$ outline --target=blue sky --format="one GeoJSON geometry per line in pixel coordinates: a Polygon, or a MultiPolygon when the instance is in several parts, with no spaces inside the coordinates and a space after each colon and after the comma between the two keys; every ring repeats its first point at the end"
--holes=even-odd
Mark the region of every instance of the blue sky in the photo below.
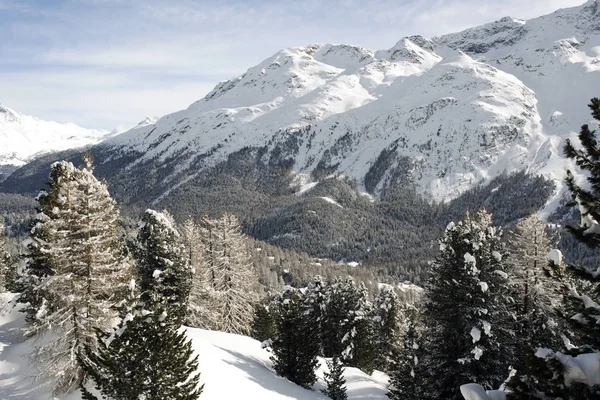
{"type": "Polygon", "coordinates": [[[459,30],[508,16],[525,19],[545,14],[560,8],[582,4],[584,0],[342,0],[191,1],[187,0],[0,0],[0,103],[24,113],[50,120],[74,122],[85,127],[111,130],[120,124],[133,125],[147,116],[160,116],[184,108],[207,93],[216,83],[239,74],[283,48],[317,42],[358,44],[371,49],[391,48],[402,36],[418,34],[428,37],[459,30]]]}

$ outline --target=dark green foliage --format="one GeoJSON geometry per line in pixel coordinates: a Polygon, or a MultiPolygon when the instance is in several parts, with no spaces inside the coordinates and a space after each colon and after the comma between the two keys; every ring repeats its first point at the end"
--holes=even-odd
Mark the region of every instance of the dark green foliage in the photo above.
{"type": "Polygon", "coordinates": [[[506,269],[502,262],[504,254],[500,240],[501,233],[491,224],[491,215],[482,210],[473,217],[469,215],[457,224],[450,224],[440,245],[440,252],[435,262],[427,290],[427,301],[423,312],[424,330],[424,362],[428,369],[425,386],[429,397],[436,398],[463,400],[458,388],[463,384],[475,382],[489,389],[496,389],[505,379],[509,368],[514,358],[514,345],[512,336],[513,318],[510,308],[510,294],[507,290],[508,283],[504,273],[506,269]]]}
{"type": "MultiPolygon", "coordinates": [[[[198,356],[193,357],[191,341],[187,340],[184,332],[178,332],[176,327],[165,321],[162,312],[147,314],[142,310],[131,319],[127,317],[116,332],[110,336],[99,332],[99,347],[96,351],[86,350],[86,358],[81,360],[87,373],[105,398],[117,400],[127,400],[143,398],[147,400],[191,400],[199,398],[204,386],[199,386],[200,375],[196,372],[198,365],[198,356]],[[109,345],[106,339],[110,339],[109,345]]],[[[95,399],[85,388],[81,387],[86,399],[95,399]]]]}
{"type": "Polygon", "coordinates": [[[394,289],[390,286],[383,286],[375,299],[373,306],[374,341],[376,349],[376,353],[375,368],[385,372],[389,371],[390,364],[394,356],[394,352],[398,338],[399,315],[398,314],[398,300],[394,289]]]}
{"type": "Polygon", "coordinates": [[[262,342],[266,340],[274,338],[276,332],[275,327],[275,317],[270,308],[270,301],[263,301],[257,304],[254,309],[254,317],[252,327],[252,337],[262,342]]]}
{"type": "MultiPolygon", "coordinates": [[[[600,232],[589,231],[588,229],[592,226],[592,220],[596,221],[600,220],[600,200],[598,196],[600,193],[600,150],[598,148],[595,131],[591,131],[587,124],[582,126],[578,137],[584,149],[578,149],[574,147],[570,140],[566,140],[564,148],[564,152],[566,157],[574,160],[577,166],[584,171],[589,173],[587,180],[591,187],[591,191],[583,188],[576,182],[573,174],[569,170],[565,180],[574,201],[573,205],[578,204],[581,215],[581,223],[577,225],[572,224],[568,226],[569,231],[580,241],[592,247],[600,247],[600,232]]],[[[599,99],[594,98],[589,105],[593,116],[598,117],[600,105],[599,99]]]]}
{"type": "Polygon", "coordinates": [[[341,356],[346,346],[341,342],[348,331],[348,324],[346,324],[350,310],[348,306],[347,296],[347,291],[342,290],[344,282],[340,279],[337,279],[327,286],[326,291],[326,303],[321,326],[321,338],[324,357],[341,356]]]}
{"type": "Polygon", "coordinates": [[[347,400],[347,390],[345,386],[346,381],[343,375],[344,370],[343,365],[338,357],[333,357],[332,360],[327,362],[327,365],[330,371],[324,373],[325,381],[327,385],[327,389],[322,391],[333,400],[347,400]]]}
{"type": "Polygon", "coordinates": [[[151,210],[147,210],[142,220],[143,225],[139,230],[137,238],[138,246],[135,253],[140,279],[141,300],[151,309],[166,306],[169,314],[169,320],[176,324],[181,324],[185,318],[188,299],[191,287],[192,273],[186,257],[186,252],[182,240],[171,219],[168,215],[151,210]]]}
{"type": "Polygon", "coordinates": [[[317,356],[319,352],[318,329],[311,323],[311,319],[307,315],[304,300],[300,291],[289,287],[283,294],[276,314],[277,318],[276,324],[277,333],[272,345],[273,354],[272,358],[276,373],[305,388],[310,389],[316,380],[315,370],[318,364],[317,356]]]}

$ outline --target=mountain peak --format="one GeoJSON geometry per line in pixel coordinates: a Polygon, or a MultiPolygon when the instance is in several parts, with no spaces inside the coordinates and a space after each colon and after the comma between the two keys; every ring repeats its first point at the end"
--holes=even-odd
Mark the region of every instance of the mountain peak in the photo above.
{"type": "Polygon", "coordinates": [[[0,104],[0,115],[4,121],[9,122],[14,122],[19,121],[21,114],[7,107],[1,103],[0,104]]]}
{"type": "Polygon", "coordinates": [[[60,123],[40,120],[34,117],[22,114],[0,103],[0,165],[22,165],[38,155],[45,153],[81,147],[98,143],[107,136],[107,132],[103,130],[93,130],[83,128],[71,123],[60,123]]]}

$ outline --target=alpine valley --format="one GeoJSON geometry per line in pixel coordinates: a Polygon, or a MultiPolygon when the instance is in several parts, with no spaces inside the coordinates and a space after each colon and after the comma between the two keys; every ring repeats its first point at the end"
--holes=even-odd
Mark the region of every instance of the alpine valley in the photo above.
{"type": "MultiPolygon", "coordinates": [[[[570,163],[563,158],[562,146],[590,117],[586,103],[600,92],[600,3],[592,0],[582,5],[526,21],[507,17],[486,25],[439,37],[406,36],[390,49],[375,51],[351,45],[315,44],[282,50],[240,76],[218,84],[211,92],[184,110],[139,125],[95,144],[104,133],[80,132],[70,148],[90,143],[98,177],[107,179],[111,193],[132,214],[148,206],[168,208],[177,217],[233,211],[242,218],[246,232],[257,238],[283,247],[306,251],[314,256],[358,262],[405,260],[412,274],[420,275],[422,252],[428,253],[450,218],[461,218],[468,209],[485,203],[500,224],[508,224],[538,209],[549,215],[560,209],[563,176],[570,163]]],[[[33,195],[44,185],[51,162],[61,159],[80,160],[81,148],[36,157],[0,183],[0,192],[33,195]]],[[[6,143],[5,125],[0,125],[0,138],[6,143]]],[[[31,154],[17,155],[19,162],[28,161],[31,154]]]]}

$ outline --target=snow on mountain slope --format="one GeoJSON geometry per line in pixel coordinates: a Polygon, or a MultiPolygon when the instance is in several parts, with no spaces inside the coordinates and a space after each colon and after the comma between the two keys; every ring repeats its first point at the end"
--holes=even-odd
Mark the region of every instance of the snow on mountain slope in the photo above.
{"type": "Polygon", "coordinates": [[[76,148],[98,143],[110,133],[106,131],[85,129],[71,123],[59,123],[40,120],[34,117],[24,115],[0,104],[0,165],[9,165],[20,166],[25,164],[36,156],[46,153],[76,148]]]}
{"type": "MultiPolygon", "coordinates": [[[[199,356],[199,370],[201,374],[201,382],[205,384],[205,388],[201,396],[201,400],[253,399],[276,400],[294,399],[299,400],[314,400],[329,399],[319,391],[326,387],[322,377],[325,370],[323,359],[317,374],[319,378],[312,391],[304,389],[274,374],[269,352],[263,349],[258,341],[244,336],[190,328],[186,328],[188,337],[193,343],[194,350],[199,356]]],[[[20,330],[24,322],[24,316],[13,304],[15,294],[0,294],[0,399],[39,400],[49,400],[53,398],[50,394],[52,386],[49,382],[34,381],[35,366],[28,364],[27,354],[31,351],[31,342],[23,340],[20,330]]],[[[347,368],[345,372],[349,399],[387,400],[386,393],[387,376],[376,371],[372,377],[354,368],[347,368]]],[[[75,392],[61,397],[55,400],[81,400],[79,393],[75,392]]]]}
{"type": "Polygon", "coordinates": [[[586,105],[590,98],[600,95],[600,14],[598,0],[591,0],[583,5],[527,21],[508,18],[461,32],[430,39],[417,36],[403,38],[390,50],[370,51],[357,46],[320,44],[283,50],[236,78],[219,84],[209,94],[186,109],[161,118],[154,124],[136,128],[104,143],[114,158],[132,152],[137,154],[129,169],[146,162],[177,160],[175,171],[161,180],[166,189],[179,173],[188,181],[205,168],[212,166],[244,147],[267,147],[262,161],[292,163],[294,172],[311,175],[315,179],[335,173],[353,177],[363,189],[375,194],[385,186],[413,183],[438,199],[450,199],[479,182],[488,180],[505,171],[525,170],[542,173],[559,181],[568,164],[562,157],[562,142],[590,118],[586,105]]]}

